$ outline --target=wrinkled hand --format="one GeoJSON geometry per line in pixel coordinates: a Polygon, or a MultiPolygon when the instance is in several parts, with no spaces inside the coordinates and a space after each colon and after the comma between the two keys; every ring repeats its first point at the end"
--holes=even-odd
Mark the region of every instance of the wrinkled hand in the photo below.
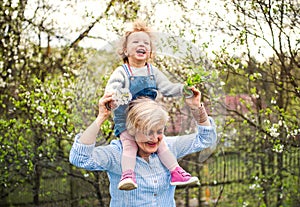
{"type": "Polygon", "coordinates": [[[201,96],[201,92],[193,86],[188,88],[193,91],[194,95],[194,96],[190,98],[186,98],[185,101],[190,108],[198,108],[200,105],[201,96]]]}
{"type": "Polygon", "coordinates": [[[112,102],[112,97],[113,93],[109,92],[108,92],[104,94],[100,99],[98,103],[98,107],[99,111],[97,118],[97,119],[101,118],[99,119],[103,120],[107,119],[110,116],[111,112],[111,110],[108,110],[106,106],[106,104],[110,104],[108,103],[112,102]]]}

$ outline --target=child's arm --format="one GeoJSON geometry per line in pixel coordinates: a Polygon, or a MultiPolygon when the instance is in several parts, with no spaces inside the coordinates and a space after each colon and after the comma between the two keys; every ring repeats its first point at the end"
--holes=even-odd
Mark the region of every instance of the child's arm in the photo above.
{"type": "Polygon", "coordinates": [[[153,67],[153,69],[156,80],[158,90],[163,94],[163,96],[167,97],[182,96],[183,94],[183,90],[184,84],[178,83],[174,83],[169,80],[164,73],[163,73],[159,70],[157,68],[153,67]]]}
{"type": "MultiPolygon", "coordinates": [[[[129,89],[129,80],[126,73],[122,67],[120,66],[113,72],[109,79],[105,89],[105,92],[111,92],[115,93],[117,89],[125,88],[129,89]]],[[[114,132],[117,137],[119,137],[121,133],[125,130],[126,130],[125,121],[126,123],[126,115],[125,110],[126,112],[127,105],[120,105],[116,110],[115,109],[113,114],[114,126],[114,132]]],[[[113,103],[106,106],[109,110],[116,108],[115,107],[117,106],[113,103]]]]}
{"type": "Polygon", "coordinates": [[[129,81],[126,74],[123,69],[122,67],[118,67],[111,75],[109,79],[105,88],[105,91],[108,92],[114,92],[118,89],[123,88],[129,88],[129,81]]]}

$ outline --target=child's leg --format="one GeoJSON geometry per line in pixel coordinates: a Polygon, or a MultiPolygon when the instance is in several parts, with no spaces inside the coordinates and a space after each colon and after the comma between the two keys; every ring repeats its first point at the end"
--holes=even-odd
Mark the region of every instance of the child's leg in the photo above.
{"type": "Polygon", "coordinates": [[[127,130],[120,134],[120,138],[122,142],[123,150],[121,164],[122,168],[122,172],[124,172],[128,170],[134,170],[136,163],[137,146],[133,136],[132,138],[132,136],[128,134],[127,130]]]}
{"type": "Polygon", "coordinates": [[[157,153],[158,151],[158,155],[160,159],[160,160],[163,164],[169,171],[173,171],[175,168],[179,166],[178,162],[176,158],[173,154],[169,149],[165,141],[163,139],[162,142],[160,144],[157,153]]]}
{"type": "Polygon", "coordinates": [[[123,190],[132,190],[137,188],[136,178],[135,175],[134,171],[136,163],[137,146],[135,141],[133,137],[126,132],[128,131],[125,131],[120,134],[120,138],[122,142],[123,149],[122,156],[121,160],[122,174],[118,187],[118,189],[123,190]]]}
{"type": "Polygon", "coordinates": [[[171,174],[171,185],[190,185],[197,184],[199,181],[197,177],[193,177],[183,169],[180,167],[175,156],[173,154],[169,149],[167,145],[164,140],[160,143],[160,145],[158,149],[158,155],[160,159],[164,166],[168,168],[171,174]]]}

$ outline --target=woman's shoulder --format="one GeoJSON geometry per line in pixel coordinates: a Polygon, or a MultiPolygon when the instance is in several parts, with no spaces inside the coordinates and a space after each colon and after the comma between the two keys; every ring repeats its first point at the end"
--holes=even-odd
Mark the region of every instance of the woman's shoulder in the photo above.
{"type": "Polygon", "coordinates": [[[121,150],[122,150],[122,144],[120,139],[115,139],[111,141],[110,144],[112,147],[115,147],[121,150]]]}
{"type": "Polygon", "coordinates": [[[122,144],[120,140],[113,140],[108,144],[102,144],[97,146],[95,150],[100,153],[104,153],[103,155],[107,156],[108,159],[108,157],[113,160],[116,159],[118,160],[120,155],[122,154],[122,144]]]}

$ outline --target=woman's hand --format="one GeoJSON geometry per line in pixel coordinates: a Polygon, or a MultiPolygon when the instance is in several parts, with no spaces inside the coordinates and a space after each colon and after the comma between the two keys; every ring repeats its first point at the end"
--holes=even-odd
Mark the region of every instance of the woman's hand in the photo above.
{"type": "Polygon", "coordinates": [[[193,115],[193,116],[199,125],[208,126],[210,126],[210,124],[207,113],[204,106],[201,103],[201,92],[197,89],[194,87],[190,87],[189,89],[193,91],[194,95],[193,97],[185,99],[187,104],[190,108],[193,115]]]}
{"type": "Polygon", "coordinates": [[[110,116],[111,112],[106,106],[106,104],[110,104],[112,101],[112,97],[113,93],[111,92],[107,92],[101,97],[98,103],[98,111],[99,109],[98,115],[96,121],[97,125],[100,127],[103,122],[110,116]]]}
{"type": "Polygon", "coordinates": [[[87,128],[82,134],[80,138],[79,137],[79,142],[83,144],[90,145],[94,143],[95,143],[97,135],[99,131],[100,127],[104,121],[108,118],[111,113],[111,111],[106,108],[105,104],[111,101],[112,99],[112,93],[105,93],[100,99],[98,103],[98,107],[99,111],[98,115],[95,121],[89,126],[87,128]]]}
{"type": "Polygon", "coordinates": [[[190,108],[198,108],[200,105],[201,96],[201,92],[193,86],[191,87],[187,88],[193,91],[191,92],[195,93],[193,94],[195,95],[190,98],[186,98],[185,100],[187,104],[190,108]]]}

